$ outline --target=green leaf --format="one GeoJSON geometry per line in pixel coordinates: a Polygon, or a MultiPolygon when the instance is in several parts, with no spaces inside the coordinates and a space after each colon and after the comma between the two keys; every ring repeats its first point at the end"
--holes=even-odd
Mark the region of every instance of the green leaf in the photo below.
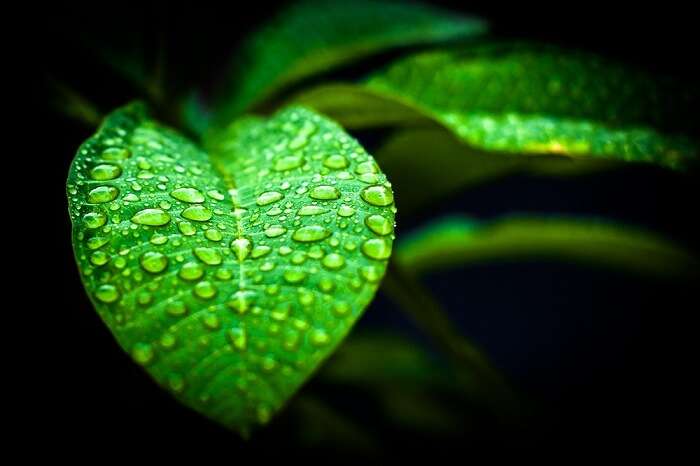
{"type": "Polygon", "coordinates": [[[399,60],[387,68],[370,76],[362,86],[368,95],[360,99],[357,88],[347,103],[337,93],[331,98],[331,91],[318,89],[297,96],[296,100],[338,119],[342,125],[349,121],[353,127],[379,126],[396,123],[393,117],[401,111],[396,106],[415,112],[412,119],[429,118],[449,129],[457,138],[473,148],[486,152],[504,154],[555,155],[653,163],[675,169],[684,169],[697,158],[698,142],[688,137],[700,127],[697,115],[697,89],[662,79],[655,79],[645,74],[590,55],[530,44],[492,44],[460,48],[456,50],[422,52],[399,60]],[[364,120],[365,109],[354,105],[359,101],[371,101],[376,108],[381,97],[387,100],[382,106],[392,109],[384,122],[376,115],[364,120]]]}
{"type": "Polygon", "coordinates": [[[216,102],[216,122],[225,124],[251,106],[278,92],[283,88],[310,76],[388,49],[405,46],[439,42],[483,34],[486,29],[485,23],[478,19],[462,16],[422,4],[362,0],[349,3],[337,0],[299,2],[289,7],[247,41],[237,55],[238,60],[224,81],[225,85],[216,102]]]}
{"type": "Polygon", "coordinates": [[[525,157],[506,154],[496,157],[492,154],[475,149],[452,137],[445,128],[408,128],[392,134],[376,151],[376,157],[380,162],[384,171],[391,177],[394,188],[401,193],[401,209],[405,213],[428,207],[437,200],[460,190],[514,174],[526,174],[538,176],[570,176],[588,174],[620,165],[609,160],[585,159],[575,159],[553,156],[525,157]],[[430,189],[416,189],[416,186],[430,186],[430,189]]]}
{"type": "Polygon", "coordinates": [[[441,219],[405,237],[397,247],[395,258],[405,268],[421,273],[479,263],[535,259],[558,260],[616,268],[642,274],[662,276],[692,276],[697,274],[699,262],[685,249],[652,233],[629,226],[593,219],[557,217],[511,216],[491,221],[479,221],[466,217],[457,217],[441,219]]]}
{"type": "Polygon", "coordinates": [[[111,114],[96,134],[81,146],[71,168],[67,185],[76,259],[87,291],[95,307],[120,344],[159,384],[168,389],[183,403],[226,426],[247,434],[254,425],[267,423],[343,338],[375,294],[392,248],[394,218],[393,193],[372,157],[336,124],[302,108],[289,108],[268,119],[249,118],[233,124],[209,143],[209,155],[173,131],[151,120],[141,105],[131,105],[111,114]]]}

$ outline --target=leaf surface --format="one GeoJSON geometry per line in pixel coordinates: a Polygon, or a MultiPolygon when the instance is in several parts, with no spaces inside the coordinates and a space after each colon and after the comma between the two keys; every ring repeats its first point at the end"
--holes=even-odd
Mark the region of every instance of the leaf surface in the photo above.
{"type": "Polygon", "coordinates": [[[685,249],[656,235],[634,227],[593,219],[554,216],[550,217],[524,216],[506,217],[491,221],[480,221],[466,217],[450,217],[438,220],[407,236],[397,247],[395,259],[405,267],[418,273],[422,273],[480,263],[498,261],[512,261],[534,259],[558,260],[611,267],[638,273],[662,276],[692,276],[697,274],[698,261],[685,249]]]}
{"type": "Polygon", "coordinates": [[[207,153],[173,131],[151,120],[141,105],[131,105],[111,114],[96,134],[81,146],[72,164],[67,185],[75,255],[86,290],[96,309],[121,346],[159,383],[187,405],[226,426],[247,434],[253,426],[266,423],[342,340],[372,298],[385,271],[393,240],[394,212],[392,190],[371,156],[336,124],[302,108],[287,109],[268,119],[249,118],[235,123],[211,141],[207,153]]]}
{"type": "Polygon", "coordinates": [[[648,75],[590,55],[530,44],[484,44],[448,50],[421,52],[395,62],[386,69],[373,73],[362,85],[365,95],[360,99],[361,90],[353,89],[352,98],[346,100],[326,85],[301,94],[295,99],[356,128],[396,124],[395,115],[413,110],[412,120],[429,118],[446,127],[461,141],[478,150],[496,154],[554,155],[652,163],[675,169],[683,169],[697,160],[698,146],[693,137],[700,125],[695,109],[698,102],[697,89],[648,75]],[[358,102],[369,102],[376,108],[383,97],[389,118],[383,121],[380,116],[366,111],[358,102]]]}
{"type": "Polygon", "coordinates": [[[417,3],[363,0],[350,2],[335,0],[297,2],[281,13],[246,42],[237,55],[238,60],[224,80],[225,85],[216,102],[215,109],[216,121],[225,124],[246,109],[287,86],[304,78],[391,48],[438,42],[483,34],[487,28],[483,21],[417,3]]]}

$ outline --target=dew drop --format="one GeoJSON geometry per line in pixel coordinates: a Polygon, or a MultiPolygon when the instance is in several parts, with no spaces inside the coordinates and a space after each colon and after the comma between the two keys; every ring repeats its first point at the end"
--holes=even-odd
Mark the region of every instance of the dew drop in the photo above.
{"type": "Polygon", "coordinates": [[[135,214],[131,219],[132,222],[138,224],[142,225],[155,226],[162,226],[168,223],[171,219],[170,215],[166,212],[160,209],[144,209],[135,214]]]}
{"type": "Polygon", "coordinates": [[[365,267],[361,268],[360,273],[362,277],[367,281],[371,283],[376,283],[381,279],[382,275],[382,270],[372,265],[370,265],[365,267]]]}
{"type": "Polygon", "coordinates": [[[324,213],[329,210],[325,208],[317,205],[305,205],[298,210],[298,215],[303,216],[307,216],[320,214],[324,213]]]}
{"type": "Polygon", "coordinates": [[[292,234],[292,239],[298,242],[313,242],[322,240],[330,236],[331,232],[325,228],[321,226],[317,225],[310,225],[299,228],[292,234]]]}
{"type": "Polygon", "coordinates": [[[179,274],[180,278],[188,281],[192,281],[197,280],[203,276],[204,270],[202,266],[198,263],[191,261],[182,265],[180,269],[179,274]]]}
{"type": "Polygon", "coordinates": [[[295,284],[300,283],[305,280],[307,276],[306,272],[300,269],[289,269],[284,272],[283,277],[287,282],[291,284],[295,284]]]}
{"type": "Polygon", "coordinates": [[[338,210],[337,214],[342,217],[349,217],[355,214],[355,209],[345,204],[342,204],[338,210]]]}
{"type": "Polygon", "coordinates": [[[363,200],[372,205],[382,207],[387,206],[392,204],[394,200],[393,194],[391,190],[382,185],[374,185],[366,188],[361,191],[361,196],[363,200]]]}
{"type": "Polygon", "coordinates": [[[108,255],[102,251],[95,251],[90,257],[90,261],[93,265],[97,266],[101,266],[106,264],[109,260],[110,259],[108,255]]]}
{"type": "Polygon", "coordinates": [[[213,298],[216,294],[217,290],[215,286],[211,282],[204,280],[205,281],[198,282],[195,286],[193,291],[196,296],[203,299],[209,299],[213,298]]]}
{"type": "Polygon", "coordinates": [[[366,162],[359,163],[356,168],[355,172],[360,175],[370,173],[378,173],[379,171],[378,167],[375,162],[371,161],[364,161],[366,162]]]}
{"type": "Polygon", "coordinates": [[[324,160],[323,165],[329,168],[334,169],[342,169],[348,167],[348,161],[344,156],[339,154],[334,154],[336,155],[331,155],[324,160]]]}
{"type": "Polygon", "coordinates": [[[387,259],[391,255],[392,247],[391,243],[384,238],[373,238],[365,241],[362,245],[361,249],[364,254],[368,257],[372,259],[379,260],[387,259]]]}
{"type": "Polygon", "coordinates": [[[99,228],[105,224],[108,218],[103,214],[98,212],[92,212],[86,214],[83,218],[83,222],[86,228],[93,229],[99,228]]]}
{"type": "Polygon", "coordinates": [[[111,147],[104,150],[101,155],[103,159],[112,161],[125,160],[131,157],[131,153],[128,149],[122,148],[111,147]]]}
{"type": "Polygon", "coordinates": [[[327,185],[320,185],[320,186],[313,187],[309,193],[309,196],[314,199],[321,200],[334,200],[340,198],[340,193],[338,189],[333,186],[327,185]]]}
{"type": "Polygon", "coordinates": [[[104,203],[112,201],[118,196],[119,192],[117,188],[110,186],[100,186],[91,190],[88,194],[88,202],[96,204],[100,203],[104,203]]]}
{"type": "Polygon", "coordinates": [[[345,263],[344,257],[336,253],[332,253],[325,256],[322,261],[323,266],[330,270],[335,270],[339,269],[343,267],[345,263]]]}
{"type": "Polygon", "coordinates": [[[253,305],[257,296],[257,292],[250,290],[239,290],[232,294],[230,298],[226,303],[227,306],[233,309],[240,314],[246,313],[253,305]]]}
{"type": "Polygon", "coordinates": [[[168,304],[166,308],[166,312],[172,316],[184,316],[187,312],[187,308],[183,302],[179,301],[175,301],[168,304]]]}
{"type": "Polygon", "coordinates": [[[150,363],[154,359],[155,355],[154,351],[151,345],[144,343],[136,343],[132,349],[131,354],[135,362],[141,365],[146,365],[150,363]]]}
{"type": "Polygon", "coordinates": [[[252,245],[250,241],[246,238],[238,238],[231,241],[230,247],[235,254],[239,262],[241,262],[246,259],[251,250],[252,245]]]}
{"type": "Polygon", "coordinates": [[[299,156],[288,156],[278,159],[275,163],[273,169],[276,171],[286,171],[294,169],[300,167],[304,162],[303,157],[299,156]]]}
{"type": "Polygon", "coordinates": [[[222,240],[223,236],[221,232],[219,230],[212,228],[209,229],[204,232],[205,236],[205,237],[211,241],[217,242],[222,240]]]}
{"type": "Polygon", "coordinates": [[[273,238],[278,237],[286,233],[287,229],[284,227],[280,225],[273,225],[264,230],[264,234],[269,238],[273,238]]]}
{"type": "Polygon", "coordinates": [[[181,214],[184,218],[195,221],[202,222],[210,220],[212,216],[212,212],[206,207],[202,205],[194,205],[183,210],[181,214]]]}
{"type": "Polygon", "coordinates": [[[382,236],[387,235],[393,232],[393,226],[392,222],[383,216],[378,214],[373,214],[366,217],[365,222],[366,226],[372,231],[377,234],[382,236]]]}
{"type": "Polygon", "coordinates": [[[237,327],[235,327],[228,330],[227,336],[232,346],[236,349],[241,351],[245,351],[247,346],[247,337],[245,329],[237,327]]]}
{"type": "Polygon", "coordinates": [[[164,271],[168,264],[168,259],[163,253],[149,251],[144,253],[140,258],[140,264],[143,269],[148,272],[153,273],[158,273],[164,271]]]}
{"type": "Polygon", "coordinates": [[[184,187],[173,190],[170,194],[172,197],[178,200],[189,203],[200,203],[204,202],[205,198],[203,194],[198,190],[194,188],[188,187],[184,187]]]}
{"type": "Polygon", "coordinates": [[[202,318],[202,323],[204,327],[210,330],[215,330],[219,328],[221,324],[220,320],[216,314],[212,313],[206,313],[202,318]]]}
{"type": "Polygon", "coordinates": [[[205,247],[198,247],[193,250],[194,255],[203,262],[208,265],[218,265],[222,263],[222,257],[220,253],[217,249],[205,247]]]}
{"type": "Polygon", "coordinates": [[[88,248],[92,250],[95,250],[100,248],[109,242],[109,238],[105,237],[102,237],[96,236],[89,239],[88,238],[87,244],[86,242],[88,248]]]}
{"type": "Polygon", "coordinates": [[[191,236],[195,234],[196,234],[196,229],[195,227],[192,223],[185,221],[184,221],[177,223],[178,229],[183,235],[187,236],[191,236]]]}
{"type": "Polygon", "coordinates": [[[121,174],[121,169],[119,166],[111,164],[99,164],[90,170],[90,175],[93,180],[102,181],[106,181],[118,178],[121,174]]]}
{"type": "Polygon", "coordinates": [[[326,346],[330,341],[330,337],[326,331],[322,329],[315,329],[311,332],[310,339],[311,343],[315,346],[319,347],[326,346]]]}
{"type": "Polygon", "coordinates": [[[116,302],[119,298],[120,294],[116,287],[108,284],[105,284],[98,287],[95,293],[95,297],[100,301],[104,303],[108,304],[116,302]]]}
{"type": "Polygon", "coordinates": [[[260,194],[256,200],[257,205],[262,206],[268,205],[281,200],[284,196],[283,194],[276,191],[268,191],[260,194]]]}
{"type": "Polygon", "coordinates": [[[270,253],[272,249],[271,247],[264,245],[260,245],[253,248],[251,256],[254,259],[256,259],[264,256],[270,253]]]}

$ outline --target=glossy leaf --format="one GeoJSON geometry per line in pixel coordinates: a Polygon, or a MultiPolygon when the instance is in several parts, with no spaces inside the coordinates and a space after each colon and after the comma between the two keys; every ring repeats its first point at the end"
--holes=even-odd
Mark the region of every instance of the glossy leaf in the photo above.
{"type": "Polygon", "coordinates": [[[387,68],[374,74],[363,84],[366,94],[362,99],[356,97],[360,90],[344,105],[342,97],[322,88],[303,93],[295,99],[354,127],[382,126],[395,123],[393,116],[401,111],[396,106],[415,112],[411,119],[429,118],[449,129],[457,138],[476,149],[491,153],[510,154],[556,155],[652,163],[675,169],[685,168],[697,159],[698,145],[690,136],[700,127],[696,112],[697,90],[626,68],[594,56],[527,44],[496,44],[460,48],[456,50],[422,52],[398,61],[387,68]],[[381,105],[392,109],[386,122],[374,115],[370,119],[362,118],[366,111],[354,103],[368,100],[376,107],[381,97],[390,101],[381,105]]]}
{"type": "Polygon", "coordinates": [[[224,81],[224,90],[216,100],[215,111],[217,122],[225,124],[244,110],[277,92],[281,89],[304,78],[391,48],[444,41],[483,34],[486,29],[485,23],[480,20],[451,13],[426,5],[386,1],[354,1],[327,0],[298,2],[280,13],[277,17],[249,39],[237,54],[237,62],[224,81]]]}
{"type": "Polygon", "coordinates": [[[120,344],[152,377],[185,404],[224,425],[246,434],[254,425],[267,423],[345,336],[374,295],[392,249],[394,217],[393,196],[385,177],[362,147],[334,123],[302,108],[289,108],[268,119],[248,119],[235,123],[209,142],[209,155],[184,138],[150,119],[141,105],[131,105],[110,115],[96,134],[81,146],[70,170],[67,186],[76,257],[86,290],[99,314],[120,344]]]}
{"type": "Polygon", "coordinates": [[[629,226],[593,219],[557,217],[512,216],[492,221],[480,221],[466,217],[451,217],[439,220],[408,236],[397,246],[396,259],[406,268],[421,273],[473,264],[498,261],[539,260],[558,260],[611,267],[638,273],[666,276],[692,276],[697,274],[698,262],[690,253],[681,247],[654,234],[629,226]]]}

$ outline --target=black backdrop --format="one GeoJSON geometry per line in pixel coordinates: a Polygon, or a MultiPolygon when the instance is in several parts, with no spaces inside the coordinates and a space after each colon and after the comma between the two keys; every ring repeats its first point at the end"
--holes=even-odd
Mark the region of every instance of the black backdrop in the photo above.
{"type": "MultiPolygon", "coordinates": [[[[40,196],[49,202],[42,215],[52,226],[42,249],[44,263],[51,264],[43,298],[48,302],[32,311],[46,336],[26,363],[37,380],[24,416],[30,438],[55,450],[78,455],[89,447],[130,454],[143,447],[159,455],[212,451],[236,461],[250,455],[285,454],[299,449],[274,425],[245,446],[238,438],[177,404],[123,354],[93,310],[82,288],[72,255],[64,189],[65,175],[75,150],[92,130],[53,111],[50,82],[65,82],[107,111],[135,97],[138,92],[96,57],[88,46],[144,36],[150,44],[163,40],[183,79],[210,83],[238,41],[279,7],[280,2],[256,1],[247,8],[202,3],[172,7],[165,4],[50,6],[32,21],[31,37],[17,47],[32,46],[31,60],[39,66],[39,81],[30,80],[41,122],[41,136],[34,139],[42,169],[37,173],[40,196]]],[[[480,436],[422,443],[420,438],[387,438],[387,453],[432,447],[435,452],[463,448],[465,461],[476,451],[488,453],[527,449],[562,452],[568,457],[613,450],[624,455],[670,454],[689,447],[694,438],[684,425],[695,403],[690,381],[695,365],[691,319],[698,307],[686,287],[599,270],[541,263],[470,267],[455,274],[435,274],[427,281],[467,335],[482,345],[518,386],[546,407],[525,433],[489,431],[480,436]]],[[[399,218],[399,235],[444,212],[465,212],[485,219],[507,212],[569,212],[615,218],[655,229],[697,251],[697,179],[647,167],[633,167],[609,173],[563,181],[517,177],[481,187],[452,198],[415,218],[399,218]]],[[[556,5],[510,5],[505,2],[435,2],[463,12],[479,14],[491,20],[497,36],[540,40],[594,51],[652,71],[697,80],[692,64],[697,40],[691,8],[666,3],[615,8],[608,4],[560,2],[556,5]]],[[[380,295],[358,324],[358,329],[390,327],[420,340],[420,333],[380,295]]]]}

